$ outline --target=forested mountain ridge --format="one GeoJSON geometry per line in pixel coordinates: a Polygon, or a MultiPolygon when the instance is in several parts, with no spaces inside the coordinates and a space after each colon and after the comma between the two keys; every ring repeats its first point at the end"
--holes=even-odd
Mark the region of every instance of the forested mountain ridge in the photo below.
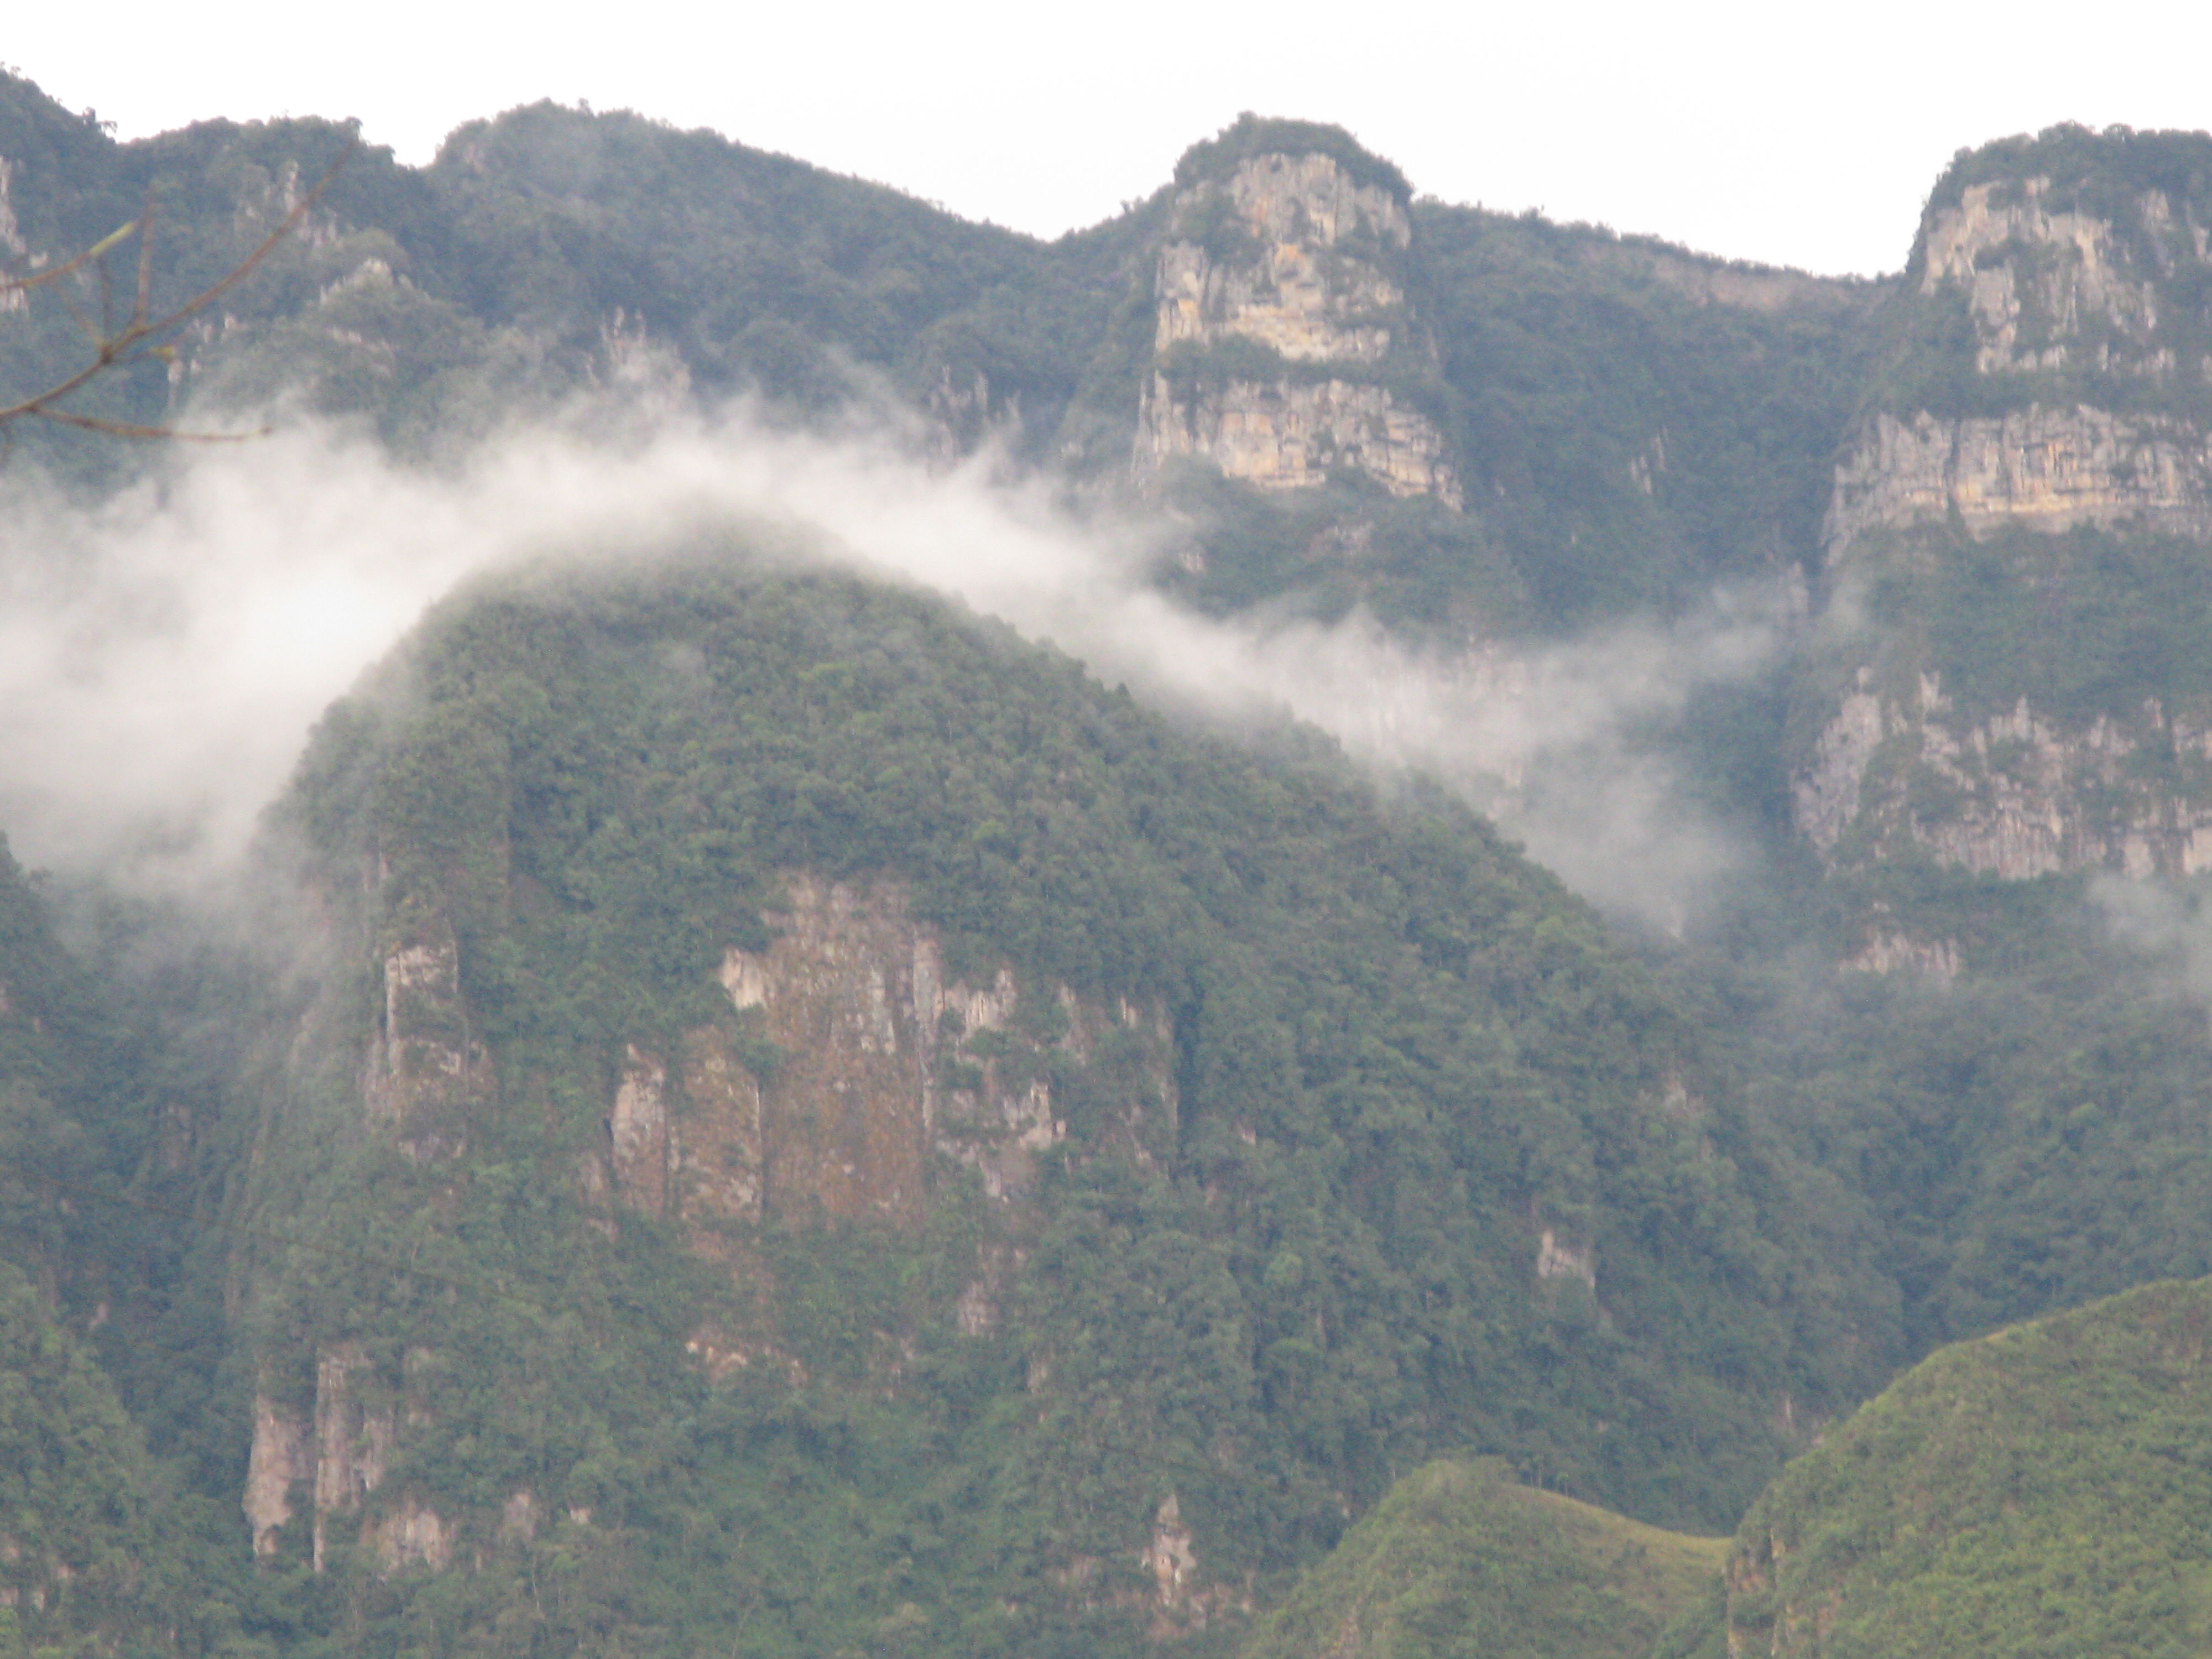
{"type": "MultiPolygon", "coordinates": [[[[1159,262],[1214,210],[1196,198],[1270,157],[1318,142],[1364,178],[1397,174],[1333,128],[1249,119],[1194,155],[1184,179],[1115,220],[1047,245],[703,133],[541,105],[459,129],[429,168],[405,169],[371,148],[348,161],[307,229],[189,341],[174,368],[112,390],[118,413],[152,419],[190,399],[221,410],[288,395],[421,452],[479,434],[592,385],[665,402],[756,389],[804,419],[887,389],[920,420],[926,444],[955,455],[995,432],[1026,457],[1115,484],[1129,477],[1160,345],[1159,262]]],[[[1475,522],[1398,521],[1364,495],[1322,488],[1262,504],[1204,493],[1196,500],[1214,575],[1194,591],[1214,605],[1307,592],[1326,611],[1360,597],[1411,624],[1463,591],[1455,637],[1565,626],[1695,601],[1716,578],[1772,570],[1809,552],[1818,516],[1802,476],[1777,489],[1752,477],[1821,472],[1850,403],[1855,328],[1881,286],[1765,271],[1593,231],[1409,198],[1395,179],[1395,285],[1408,312],[1435,462],[1481,486],[1475,522]]],[[[12,79],[0,139],[20,255],[62,258],[156,200],[157,293],[180,295],[219,274],[345,146],[344,129],[313,120],[243,127],[217,122],[123,146],[12,79]]],[[[74,325],[41,312],[43,332],[5,341],[17,380],[66,350],[74,325]]],[[[1313,270],[1297,191],[1283,197],[1282,254],[1313,270]]],[[[1175,375],[1198,372],[1186,344],[1175,375]]]]}
{"type": "MultiPolygon", "coordinates": [[[[1042,1653],[1458,1643],[1474,1629],[1640,1653],[1698,1551],[1638,1524],[1724,1528],[1815,1430],[1936,1345],[2148,1280],[2212,1270],[2212,1054],[2196,936],[2205,167],[2201,136],[2057,131],[1963,155],[1938,185],[1901,279],[1836,282],[1430,200],[1337,128],[1246,118],[1194,149],[1150,202],[1048,245],[709,135],[541,104],[460,129],[428,169],[355,153],[307,222],[161,365],[99,390],[137,420],[305,408],[435,470],[519,422],[624,433],[750,395],[771,426],[871,421],[940,469],[978,451],[1069,503],[1159,526],[1155,598],[1254,630],[1348,618],[1509,696],[1516,654],[1659,636],[1731,586],[1764,594],[1774,647],[1623,738],[1741,834],[1736,882],[1662,937],[1602,921],[1437,783],[1364,779],[1312,732],[1191,731],[957,605],[812,568],[807,547],[750,531],[483,581],[453,597],[323,722],[260,844],[255,922],[213,943],[98,889],[45,896],[0,870],[0,1067],[9,1163],[7,1399],[57,1388],[103,1475],[13,1585],[48,1595],[25,1639],[194,1652],[1042,1653]],[[1636,1519],[1516,1492],[1474,1453],[1636,1519]],[[144,1586],[190,1582],[199,1600],[149,1625],[144,1586]],[[1467,1583],[1501,1538],[1529,1570],[1467,1583]]],[[[179,297],[229,269],[345,145],[331,123],[212,124],[124,146],[11,77],[0,88],[0,243],[26,263],[88,246],[153,196],[160,289],[179,297]]],[[[72,349],[66,316],[27,304],[0,314],[0,369],[33,385],[72,349]]],[[[136,463],[26,433],[21,460],[94,497],[136,463]]],[[[1752,1510],[1825,1537],[1816,1452],[1752,1510]]],[[[2081,1389],[2121,1388],[2127,1357],[2096,1342],[2081,1389]]],[[[1740,1560],[1735,1633],[1767,1632],[1740,1560]]],[[[2140,1602],[2146,1652],[2186,1626],[2140,1602]]]]}
{"type": "Polygon", "coordinates": [[[516,1613],[517,1578],[546,1549],[630,1565],[543,1628],[547,1641],[646,1638],[686,1644],[737,1611],[666,1551],[677,1468],[692,1541],[743,1585],[759,1552],[859,1551],[809,1604],[763,1581],[757,1639],[811,1645],[899,1614],[913,1652],[1121,1648],[1231,1626],[1413,1456],[1470,1441],[1644,1513],[1726,1519],[1789,1443],[1788,1413],[1832,1409],[1885,1362],[1881,1310],[1842,1310],[1789,1216],[1790,1172],[1736,1115],[1687,1028],[1567,895],[1441,798],[1382,804],[1294,732],[1272,760],[1184,736],[1052,657],[937,605],[836,580],[749,573],[730,549],[707,563],[504,581],[448,605],[372,690],[332,711],[278,820],[303,833],[333,945],[264,1101],[247,1206],[258,1228],[320,1246],[304,1258],[247,1249],[258,1397],[248,1502],[262,1558],[336,1579],[343,1604],[397,1632],[417,1616],[416,1570],[479,1564],[446,1601],[467,1632],[516,1613]],[[851,1517],[858,1469],[812,1439],[827,1413],[912,1466],[851,1517]],[[722,1460],[774,1443],[799,1486],[771,1514],[722,1460]]]}
{"type": "Polygon", "coordinates": [[[1553,1493],[1516,1483],[1492,1462],[1439,1461],[1405,1477],[1255,1632],[1243,1650],[1243,1659],[1302,1659],[1310,1655],[1391,1655],[1401,1659],[1469,1650],[1530,1659],[1643,1659],[1716,1585],[1727,1540],[1665,1532],[1553,1493]]]}

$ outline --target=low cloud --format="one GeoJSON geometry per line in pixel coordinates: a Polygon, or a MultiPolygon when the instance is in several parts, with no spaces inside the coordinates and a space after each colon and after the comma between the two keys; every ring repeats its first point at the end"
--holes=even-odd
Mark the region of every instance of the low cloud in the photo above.
{"type": "Polygon", "coordinates": [[[163,475],[90,511],[62,504],[28,477],[0,477],[0,692],[15,715],[0,732],[0,817],[25,861],[153,884],[186,883],[234,860],[286,776],[313,720],[439,597],[471,573],[549,553],[620,557],[749,523],[794,530],[828,562],[956,595],[1159,702],[1227,720],[1280,708],[1322,726],[1377,769],[1420,767],[1462,789],[1592,896],[1666,918],[1742,851],[1721,828],[1680,805],[1676,778],[1632,734],[1674,714],[1698,685],[1757,672],[1781,640],[1776,596],[1739,592],[1672,629],[1632,628],[1540,651],[1451,658],[1407,647],[1360,616],[1332,626],[1223,622],[1183,608],[1150,583],[1155,528],[1139,519],[1078,515],[1043,482],[1008,481],[988,454],[951,473],[931,471],[889,435],[825,437],[771,430],[741,410],[613,442],[551,428],[509,435],[448,472],[402,467],[367,443],[302,427],[257,444],[172,457],[163,475]]]}
{"type": "Polygon", "coordinates": [[[2193,890],[2104,873],[2091,879],[2088,899],[2103,917],[2111,938],[2148,959],[2171,979],[2176,988],[2194,1000],[2212,1006],[2212,909],[2204,893],[2193,890]]]}

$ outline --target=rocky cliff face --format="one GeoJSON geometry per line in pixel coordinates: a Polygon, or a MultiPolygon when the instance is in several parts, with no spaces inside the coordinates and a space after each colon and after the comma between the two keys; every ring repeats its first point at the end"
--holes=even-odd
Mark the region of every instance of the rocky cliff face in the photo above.
{"type": "MultiPolygon", "coordinates": [[[[2212,526],[2212,314],[2202,298],[2212,273],[2211,212],[2192,196],[2212,140],[2059,131],[1963,158],[1930,201],[1894,320],[1899,340],[1870,410],[1844,445],[1825,524],[1831,603],[1822,623],[1823,647],[1844,659],[1796,762],[1793,793],[1798,828],[1832,862],[1918,855],[2013,878],[2087,868],[2139,874],[2195,872],[2212,854],[2212,773],[2204,767],[2212,709],[2138,659],[2061,714],[2027,652],[1996,637],[1983,646],[1971,700],[1946,691],[1967,677],[1958,641],[1979,634],[2065,631],[2094,608],[2070,597],[2115,580],[2097,561],[2115,546],[2139,550],[2132,570],[2200,565],[2212,526]]],[[[2054,636],[2052,648],[2081,658],[2103,642],[2054,636]]]]}
{"type": "MultiPolygon", "coordinates": [[[[1832,857],[1893,857],[1917,848],[1946,864],[2017,879],[2082,869],[2112,871],[2134,877],[2193,875],[2212,867],[2212,728],[2201,719],[2169,715],[2155,699],[2130,713],[2069,726],[2039,715],[2025,695],[2010,711],[1979,719],[1961,718],[1932,673],[1899,694],[1882,695],[1869,672],[1844,699],[1794,784],[1798,823],[1818,848],[1832,857]]],[[[1884,965],[1879,951],[1868,965],[1884,965]]]]}
{"type": "MultiPolygon", "coordinates": [[[[609,1118],[605,1189],[647,1213],[693,1224],[869,1218],[905,1225],[921,1220],[938,1169],[973,1169],[993,1200],[1011,1204],[1030,1185],[1035,1156],[1065,1139],[1047,1064],[1054,1055],[1087,1060],[1106,1032],[1123,1033],[1144,1047],[1152,1095],[1170,1126],[1175,1108],[1170,1031],[1163,1012],[1094,1006],[1065,988],[1025,993],[1006,969],[978,988],[947,974],[941,940],[914,917],[904,885],[887,880],[860,887],[799,871],[785,878],[786,908],[769,916],[777,937],[766,951],[727,951],[718,973],[743,1036],[714,1026],[690,1030],[674,1057],[631,1048],[609,1118]],[[1051,1012],[1033,1018],[1024,999],[1042,996],[1051,1012]]],[[[1143,1107],[1132,1102],[1126,1132],[1143,1136],[1143,1107]]]]}
{"type": "Polygon", "coordinates": [[[2196,422],[2152,414],[2124,417],[2083,404],[2057,410],[2032,404],[1999,416],[1944,420],[1922,410],[1906,420],[1877,413],[1838,465],[1825,528],[1828,546],[1846,561],[1860,543],[1881,532],[1955,527],[1972,538],[2015,526],[2052,533],[2086,526],[2136,528],[2202,538],[2212,537],[2212,446],[2196,422]]]}
{"type": "Polygon", "coordinates": [[[1960,185],[1954,199],[1931,204],[1915,256],[1922,297],[1963,301],[1973,329],[1975,372],[1985,375],[2044,370],[2077,370],[2162,380],[2212,374],[2212,360],[2192,329],[2185,273],[2204,265],[2211,246],[2197,204],[2167,188],[2132,188],[2108,157],[2090,173],[2027,172],[1960,185]]]}
{"type": "MultiPolygon", "coordinates": [[[[410,1413],[403,1407],[408,1380],[386,1378],[361,1344],[343,1340],[320,1347],[314,1357],[313,1395],[302,1408],[289,1405],[264,1383],[255,1394],[252,1437],[243,1503],[258,1559],[278,1554],[283,1530],[298,1514],[308,1517],[310,1563],[318,1574],[325,1571],[339,1543],[358,1543],[386,1575],[413,1565],[442,1567],[449,1559],[456,1528],[417,1495],[384,1489],[410,1413]]],[[[407,1356],[408,1366],[418,1368],[430,1358],[419,1351],[407,1356]]]]}
{"type": "MultiPolygon", "coordinates": [[[[957,1328],[971,1335],[994,1329],[1040,1155],[1067,1138],[1058,1079],[1082,1076],[1110,1049],[1127,1081],[1106,1130],[1144,1160],[1152,1137],[1173,1133],[1176,1108],[1172,1030],[1163,1008],[1097,1003],[1061,987],[1028,988],[1004,968],[974,986],[946,969],[944,941],[915,915],[906,885],[888,878],[858,884],[787,872],[765,950],[726,949],[715,974],[729,1016],[684,1030],[672,1045],[625,1044],[596,1142],[576,1151],[577,1197],[610,1234],[635,1215],[670,1226],[691,1253],[726,1270],[738,1295],[733,1305],[703,1314],[687,1346],[696,1361],[717,1377],[762,1360],[789,1365],[777,1336],[779,1285],[757,1240],[763,1227],[861,1223],[914,1232],[945,1182],[975,1181],[1007,1225],[956,1308],[957,1328]]],[[[445,1565],[457,1547],[460,1522],[389,1484],[415,1413],[406,1370],[434,1360],[411,1352],[398,1376],[380,1369],[357,1341],[318,1346],[307,1403],[289,1406],[272,1386],[259,1389],[243,1503],[259,1556],[275,1556],[295,1516],[306,1515],[316,1571],[341,1537],[367,1550],[380,1571],[445,1565]]],[[[454,932],[434,916],[386,952],[359,1089],[363,1126],[426,1170],[465,1163],[478,1115],[497,1109],[503,1082],[463,988],[454,932]]],[[[507,1507],[536,1515],[540,1495],[524,1491],[507,1507]]]]}
{"type": "Polygon", "coordinates": [[[1368,478],[1398,496],[1431,496],[1458,507],[1462,491],[1436,420],[1407,397],[1408,386],[1437,380],[1435,349],[1418,323],[1408,288],[1412,227],[1403,191],[1358,178],[1334,155],[1286,152],[1251,155],[1182,187],[1155,269],[1155,368],[1144,389],[1136,455],[1139,472],[1153,472],[1182,457],[1212,462],[1229,478],[1270,490],[1315,487],[1346,475],[1368,478]]]}

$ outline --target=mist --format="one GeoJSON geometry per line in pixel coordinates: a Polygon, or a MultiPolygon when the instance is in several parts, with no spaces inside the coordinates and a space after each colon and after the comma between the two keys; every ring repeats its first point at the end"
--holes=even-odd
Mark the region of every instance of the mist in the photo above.
{"type": "Polygon", "coordinates": [[[2148,960],[2172,989],[2194,1001],[2212,1007],[2212,910],[2200,885],[2136,880],[2110,873],[2095,876],[2087,885],[2087,898],[2101,917],[2110,938],[2148,960]]]}
{"type": "Polygon", "coordinates": [[[0,475],[0,688],[16,715],[0,732],[0,818],[23,862],[151,890],[187,889],[233,866],[289,774],[313,721],[441,596],[471,574],[532,558],[622,559],[749,526],[769,527],[833,566],[949,593],[1169,708],[1228,723],[1285,710],[1322,727],[1379,772],[1421,768],[1494,814],[1538,857],[1594,899],[1674,925],[1694,890],[1747,855],[1735,835],[1680,802],[1674,776],[1634,735],[1671,715],[1698,686],[1757,673],[1783,639],[1780,595],[1738,591],[1677,627],[1627,629],[1536,652],[1437,655],[1408,648],[1359,614],[1334,625],[1212,620],[1175,602],[1150,580],[1168,530],[1143,518],[1072,509],[1048,480],[1017,478],[988,451],[948,473],[923,465],[890,428],[830,437],[774,430],[742,406],[715,418],[666,421],[619,442],[582,438],[573,424],[512,433],[446,472],[398,465],[368,441],[303,424],[257,443],[167,456],[159,475],[93,509],[66,504],[33,477],[0,475]]]}

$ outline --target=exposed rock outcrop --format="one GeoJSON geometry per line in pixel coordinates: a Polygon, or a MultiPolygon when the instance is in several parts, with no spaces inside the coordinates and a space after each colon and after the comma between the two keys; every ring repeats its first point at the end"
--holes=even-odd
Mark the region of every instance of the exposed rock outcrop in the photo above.
{"type": "Polygon", "coordinates": [[[1438,380],[1434,345],[1419,325],[1408,288],[1412,227],[1403,191],[1354,176],[1334,155],[1300,150],[1246,155],[1218,174],[1191,180],[1180,193],[1155,271],[1155,368],[1143,391],[1136,458],[1139,472],[1152,473],[1182,457],[1211,461],[1229,478],[1267,489],[1310,488],[1347,475],[1370,479],[1398,496],[1431,496],[1458,507],[1462,495],[1443,433],[1431,416],[1407,398],[1409,385],[1438,380]]]}
{"type": "Polygon", "coordinates": [[[1595,1292],[1596,1285],[1595,1251],[1592,1245],[1571,1242],[1555,1229],[1547,1228],[1540,1231],[1535,1267],[1540,1282],[1571,1278],[1595,1292]]]}
{"type": "Polygon", "coordinates": [[[460,986],[459,945],[450,925],[439,916],[416,930],[416,937],[388,951],[381,961],[382,1000],[379,1024],[368,1047],[362,1094],[370,1121],[390,1129],[403,1149],[417,1159],[456,1156],[466,1146],[468,1115],[492,1093],[489,1056],[473,1034],[460,986]]]}
{"type": "Polygon", "coordinates": [[[280,1532],[293,1518],[291,1495],[295,1484],[313,1480],[316,1466],[310,1426],[285,1411],[264,1394],[257,1394],[254,1403],[254,1421],[242,1507],[250,1523],[256,1557],[265,1559],[276,1553],[280,1532]]]}
{"type": "Polygon", "coordinates": [[[1954,201],[1933,207],[1922,230],[1919,293],[1931,298],[1948,293],[1963,295],[1974,328],[1976,371],[1986,374],[2070,368],[2163,378],[2212,371],[2212,356],[2198,349],[2185,360],[2160,329],[2168,301],[2161,288],[2178,270],[2208,261],[2208,232],[2195,204],[2160,189],[2141,190],[2116,203],[2110,189],[2094,192],[2040,173],[1966,185],[1954,201]]]}
{"type": "Polygon", "coordinates": [[[1139,1564],[1152,1584],[1149,1635],[1156,1644],[1188,1638],[1230,1613],[1249,1618],[1253,1610],[1252,1583],[1208,1583],[1201,1571],[1191,1534],[1183,1517],[1178,1496],[1170,1491],[1155,1513],[1148,1542],[1141,1553],[1139,1564]]]}
{"type": "Polygon", "coordinates": [[[1826,526],[1828,545],[1842,556],[1872,532],[1956,526],[1976,538],[2005,527],[2053,532],[2084,526],[2133,527],[2168,534],[2212,538],[2212,442],[2191,422],[2156,416],[2124,418],[2085,405],[2054,410],[2032,404],[1997,417],[1941,420],[1923,410],[1905,422],[1887,414],[1876,415],[1838,465],[1826,526]]]}
{"type": "Polygon", "coordinates": [[[394,1413],[389,1403],[373,1401],[374,1369],[358,1344],[343,1343],[324,1351],[318,1358],[314,1419],[313,1565],[320,1572],[326,1559],[326,1524],[331,1517],[358,1514],[364,1500],[383,1483],[393,1451],[394,1413]]]}
{"type": "MultiPolygon", "coordinates": [[[[1960,665],[1929,623],[1929,601],[1893,597],[1942,591],[1954,612],[1983,592],[1946,571],[2030,588],[2043,627],[2067,614],[2065,595],[2111,579],[2082,550],[2122,539],[2149,561],[2200,562],[2212,537],[2212,357],[2203,337],[2201,293],[2212,271],[2207,207],[2159,179],[2209,176],[2170,166],[2181,144],[2212,164],[2212,139],[2059,131],[1964,158],[1933,196],[1910,265],[1884,394],[1843,447],[1824,529],[1835,604],[1823,626],[1861,664],[1814,723],[1793,769],[1793,801],[1798,830],[1833,863],[1914,856],[2014,878],[2092,868],[2139,875],[2194,873],[2212,860],[2212,707],[2198,707],[2148,674],[2061,719],[2025,655],[2010,681],[2002,648],[1981,648],[1972,714],[1942,692],[1960,665]],[[1972,545],[2000,536],[2050,550],[1994,563],[1972,545]]],[[[1852,965],[1948,974],[1956,962],[1932,947],[1893,948],[1877,927],[1852,965]]]]}
{"type": "MultiPolygon", "coordinates": [[[[0,156],[0,258],[10,262],[24,259],[29,246],[22,236],[14,205],[13,189],[16,165],[0,156]]],[[[27,303],[27,295],[21,286],[0,286],[0,313],[21,308],[27,303]]]]}
{"type": "MultiPolygon", "coordinates": [[[[2212,868],[2212,722],[2171,716],[2154,700],[2130,716],[2099,718],[2077,730],[2040,717],[2025,696],[2008,713],[1978,720],[1961,720],[1934,675],[1924,675],[1904,695],[1880,696],[1864,674],[1818,738],[1814,759],[1793,781],[1799,827],[1825,854],[1878,859],[1915,848],[1945,864],[2016,879],[2075,870],[2106,870],[2135,877],[2196,874],[2212,868]]],[[[1955,959],[1934,956],[1917,965],[1955,973],[1955,959]]],[[[1887,967],[1882,951],[1858,965],[1887,967]]]]}
{"type": "Polygon", "coordinates": [[[1947,984],[1957,979],[1962,962],[1956,941],[1948,939],[1923,939],[1897,929],[1878,926],[1871,930],[1859,950],[1839,964],[1846,971],[1883,975],[1910,974],[1947,984]]]}
{"type": "MultiPolygon", "coordinates": [[[[1035,1157],[1066,1137],[1046,1069],[1052,1054],[1085,1062],[1113,1032],[1143,1053],[1146,1091],[1164,1127],[1173,1123],[1172,1035],[1162,1010],[1097,1006],[1064,990],[1025,992],[1004,969],[981,988],[947,975],[941,941],[914,916],[905,885],[886,878],[861,887],[797,872],[785,877],[786,907],[768,917],[776,938],[764,951],[728,951],[718,973],[742,1033],[709,1026],[686,1034],[677,1065],[631,1048],[607,1122],[611,1185],[625,1204],[689,1225],[705,1249],[723,1224],[866,1217],[909,1225],[922,1218],[935,1156],[975,1170],[991,1197],[1010,1202],[1031,1182],[1035,1157]],[[1024,1008],[1027,997],[1046,998],[1042,1011],[1024,1008]]],[[[1146,1102],[1131,1099],[1123,1128],[1142,1148],[1146,1102]]]]}
{"type": "Polygon", "coordinates": [[[283,1532],[305,1502],[311,1519],[310,1564],[318,1574],[326,1569],[340,1523],[360,1517],[355,1534],[388,1573],[413,1564],[441,1567],[449,1559],[454,1528],[416,1496],[387,1493],[386,1502],[376,1499],[393,1464],[402,1420],[398,1401],[404,1389],[382,1376],[360,1344],[339,1341],[317,1352],[313,1405],[305,1414],[289,1408],[265,1389],[257,1393],[243,1508],[251,1526],[255,1555],[265,1560],[279,1554],[283,1532]]]}

